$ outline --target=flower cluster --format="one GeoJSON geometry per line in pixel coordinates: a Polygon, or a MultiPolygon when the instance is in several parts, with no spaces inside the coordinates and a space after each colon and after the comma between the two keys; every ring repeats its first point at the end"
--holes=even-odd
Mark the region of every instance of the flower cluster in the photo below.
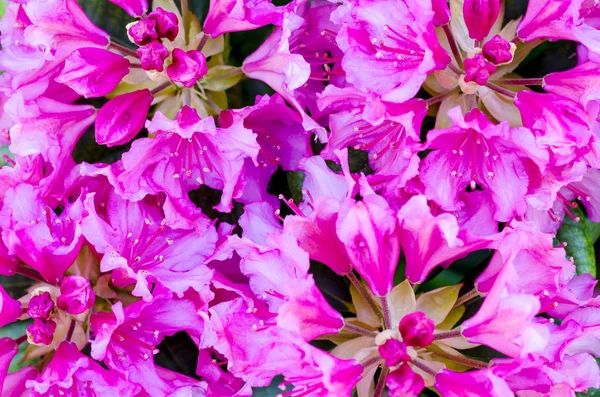
{"type": "Polygon", "coordinates": [[[523,18],[507,19],[503,0],[295,0],[279,6],[268,0],[212,0],[202,23],[183,0],[111,0],[132,18],[124,28],[131,43],[118,43],[89,19],[76,0],[8,0],[0,26],[0,146],[7,148],[0,170],[0,276],[26,275],[33,283],[24,296],[11,296],[0,285],[0,327],[20,322],[26,331],[21,337],[0,339],[0,394],[10,396],[247,396],[279,379],[280,397],[416,397],[427,389],[444,397],[572,396],[600,386],[600,298],[595,292],[595,268],[588,268],[559,241],[561,225],[600,220],[600,1],[530,0],[523,18]],[[578,43],[574,68],[526,79],[516,71],[530,53],[557,39],[578,43]],[[196,347],[197,367],[186,375],[156,364],[155,358],[174,334],[186,334],[196,347]],[[229,35],[272,25],[268,38],[238,66],[228,65],[229,35]],[[260,80],[273,90],[243,108],[229,108],[228,96],[242,79],[260,80]],[[118,157],[84,162],[74,154],[91,133],[95,150],[111,147],[118,157]],[[486,257],[467,277],[436,284],[466,256],[486,257]],[[347,297],[335,296],[321,283],[322,274],[341,285],[347,297]],[[282,174],[296,180],[285,191],[273,187],[282,174]],[[10,367],[19,351],[26,351],[19,370],[10,367]]]}

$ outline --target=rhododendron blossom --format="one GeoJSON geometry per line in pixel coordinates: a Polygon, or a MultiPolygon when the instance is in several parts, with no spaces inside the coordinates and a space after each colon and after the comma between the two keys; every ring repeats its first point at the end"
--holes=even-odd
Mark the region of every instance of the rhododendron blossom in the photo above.
{"type": "Polygon", "coordinates": [[[585,0],[530,0],[524,3],[495,0],[291,0],[0,0],[0,394],[8,396],[245,397],[576,397],[594,395],[600,388],[600,298],[597,285],[597,251],[600,247],[600,1],[585,0]]]}

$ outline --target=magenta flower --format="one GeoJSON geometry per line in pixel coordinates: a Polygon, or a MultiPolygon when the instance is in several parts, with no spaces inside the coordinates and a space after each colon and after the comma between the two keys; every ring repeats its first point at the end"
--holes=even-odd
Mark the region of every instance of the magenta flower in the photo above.
{"type": "Polygon", "coordinates": [[[480,41],[483,41],[496,21],[498,17],[500,9],[500,0],[465,0],[463,6],[463,13],[465,22],[470,38],[480,41]]]}
{"type": "Polygon", "coordinates": [[[77,202],[67,206],[60,216],[42,201],[39,190],[28,184],[22,184],[5,192],[4,205],[0,213],[0,224],[2,228],[2,237],[10,251],[20,258],[24,262],[36,270],[50,283],[56,283],[62,279],[66,270],[72,265],[79,252],[83,242],[80,223],[81,203],[77,202]]]}
{"type": "Polygon", "coordinates": [[[482,52],[486,59],[496,65],[508,63],[513,59],[511,44],[499,35],[495,35],[495,36],[488,40],[482,47],[482,52]]]}
{"type": "Polygon", "coordinates": [[[512,397],[514,394],[504,380],[488,370],[477,370],[462,373],[444,370],[436,375],[436,387],[444,397],[457,397],[464,396],[466,392],[473,396],[506,397],[512,397]]]}
{"type": "Polygon", "coordinates": [[[403,102],[415,96],[428,73],[445,68],[451,59],[438,42],[433,27],[433,13],[430,2],[393,2],[365,0],[353,3],[346,15],[336,21],[345,25],[337,40],[344,53],[342,65],[346,73],[346,79],[360,90],[379,94],[386,102],[403,102]]]}
{"type": "Polygon", "coordinates": [[[460,108],[455,108],[448,112],[455,126],[444,130],[434,130],[429,133],[427,147],[435,150],[422,161],[420,177],[426,188],[425,195],[436,202],[444,209],[453,210],[460,208],[458,197],[459,192],[468,187],[473,191],[479,186],[490,196],[495,206],[494,218],[504,222],[526,211],[525,195],[528,191],[530,179],[536,178],[545,168],[548,156],[546,152],[538,147],[531,132],[524,128],[510,129],[508,123],[492,124],[481,111],[474,109],[463,117],[460,108]]]}
{"type": "Polygon", "coordinates": [[[95,336],[92,345],[91,357],[97,360],[103,360],[110,369],[118,373],[125,379],[143,389],[151,396],[169,395],[172,389],[168,382],[158,376],[158,371],[153,362],[156,347],[165,336],[169,336],[181,331],[185,331],[196,338],[201,335],[205,325],[192,301],[175,299],[162,291],[150,302],[140,301],[123,308],[121,301],[112,306],[113,313],[95,313],[91,319],[91,329],[95,336]]]}
{"type": "MultiPolygon", "coordinates": [[[[29,301],[27,309],[27,313],[30,317],[34,319],[47,320],[50,314],[54,309],[55,305],[49,292],[45,291],[38,295],[33,296],[29,301]]],[[[22,313],[22,310],[19,311],[22,313]]]]}
{"type": "Polygon", "coordinates": [[[2,338],[0,341],[0,393],[4,392],[3,391],[3,386],[5,385],[9,367],[13,358],[17,354],[18,350],[17,344],[12,339],[8,338],[2,338]]]}
{"type": "Polygon", "coordinates": [[[386,381],[390,394],[390,397],[417,397],[424,388],[424,383],[423,378],[412,370],[407,363],[403,364],[397,369],[393,371],[387,376],[386,381]]]}
{"type": "Polygon", "coordinates": [[[160,7],[155,7],[157,8],[148,15],[148,19],[156,21],[156,30],[159,38],[165,38],[171,41],[175,40],[179,33],[179,27],[177,15],[175,13],[167,11],[160,7]]]}
{"type": "Polygon", "coordinates": [[[85,277],[71,275],[67,277],[61,282],[60,289],[61,294],[57,301],[57,306],[71,314],[80,314],[92,307],[95,301],[95,295],[89,281],[85,277]]]}
{"type": "Polygon", "coordinates": [[[343,203],[340,209],[336,226],[338,236],[344,245],[348,256],[352,265],[368,284],[375,295],[384,296],[392,289],[394,275],[400,254],[399,228],[393,212],[386,201],[382,197],[375,194],[371,194],[364,197],[362,201],[348,200],[343,203]]]}
{"type": "Polygon", "coordinates": [[[180,296],[190,287],[199,291],[207,285],[213,273],[203,263],[213,253],[216,236],[214,229],[208,228],[206,224],[197,223],[195,228],[190,230],[176,229],[167,226],[159,208],[143,202],[128,202],[112,192],[106,204],[106,215],[98,212],[94,203],[94,194],[89,195],[84,202],[88,215],[82,221],[83,233],[88,241],[95,247],[98,252],[104,254],[100,263],[101,272],[112,271],[113,281],[122,286],[135,284],[133,295],[141,297],[147,301],[151,301],[150,283],[159,282],[180,296]]]}
{"type": "Polygon", "coordinates": [[[284,12],[294,9],[295,2],[291,2],[288,6],[277,7],[268,0],[211,0],[209,10],[204,23],[204,31],[212,37],[216,37],[225,33],[236,32],[251,30],[270,24],[281,26],[284,12]]]}
{"type": "Polygon", "coordinates": [[[60,74],[55,80],[68,86],[79,94],[87,98],[98,97],[104,96],[111,92],[119,83],[124,76],[128,74],[130,62],[125,58],[109,51],[97,48],[81,48],[70,55],[65,62],[65,66],[60,74]]]}
{"type": "Polygon", "coordinates": [[[115,372],[103,368],[93,360],[79,352],[74,343],[64,342],[59,345],[53,358],[36,380],[27,380],[27,387],[31,388],[33,396],[59,395],[67,397],[79,396],[85,393],[100,393],[104,395],[113,397],[120,396],[134,396],[135,386],[127,382],[115,372]]]}
{"type": "Polygon", "coordinates": [[[108,0],[124,9],[130,16],[135,17],[139,17],[146,13],[148,9],[148,0],[108,0]]]}
{"type": "Polygon", "coordinates": [[[110,147],[125,144],[134,138],[142,129],[146,120],[147,114],[153,100],[153,96],[148,88],[120,95],[108,101],[100,110],[97,117],[95,134],[97,143],[106,145],[110,147]]]}
{"type": "Polygon", "coordinates": [[[406,257],[406,276],[411,282],[420,283],[424,281],[432,270],[437,266],[447,266],[455,260],[466,255],[470,252],[489,246],[492,240],[472,238],[468,232],[459,229],[456,217],[448,213],[444,213],[434,216],[427,204],[425,196],[419,195],[411,198],[398,212],[400,242],[406,257]]]}
{"type": "Polygon", "coordinates": [[[243,186],[242,171],[245,159],[249,158],[256,162],[259,148],[254,134],[239,123],[234,124],[227,128],[216,128],[212,118],[200,119],[196,111],[189,107],[184,107],[179,113],[176,120],[170,120],[158,112],[152,121],[147,123],[148,131],[156,134],[154,138],[140,139],[134,142],[129,152],[123,155],[122,169],[116,176],[118,183],[117,192],[129,199],[138,200],[147,195],[163,191],[172,199],[185,205],[190,201],[186,194],[204,184],[223,191],[220,204],[215,209],[222,211],[231,211],[232,199],[241,196],[243,186]]]}
{"type": "Polygon", "coordinates": [[[2,286],[0,286],[0,326],[3,327],[8,324],[15,322],[23,314],[23,310],[20,302],[10,297],[6,292],[2,286]]]}
{"type": "Polygon", "coordinates": [[[148,44],[138,48],[136,51],[140,59],[141,66],[145,71],[156,70],[162,72],[164,69],[164,61],[168,58],[169,54],[168,50],[161,42],[157,41],[153,41],[148,44]]]}
{"type": "Polygon", "coordinates": [[[476,54],[474,57],[465,59],[464,62],[465,70],[466,74],[464,80],[466,82],[474,82],[480,85],[485,85],[485,84],[493,73],[495,73],[497,69],[496,66],[489,62],[485,59],[484,55],[480,54],[476,54]]]}

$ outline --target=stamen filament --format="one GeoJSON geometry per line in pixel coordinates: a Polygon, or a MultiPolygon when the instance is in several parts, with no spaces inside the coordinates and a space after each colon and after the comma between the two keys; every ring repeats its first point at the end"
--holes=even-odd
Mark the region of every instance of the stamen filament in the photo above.
{"type": "Polygon", "coordinates": [[[347,322],[345,322],[344,327],[343,329],[347,331],[352,332],[359,335],[370,337],[375,337],[379,334],[375,331],[368,330],[362,327],[351,324],[347,322]]]}
{"type": "Polygon", "coordinates": [[[370,307],[374,313],[381,316],[382,312],[381,310],[375,301],[371,293],[367,289],[364,284],[360,281],[352,271],[345,275],[348,277],[363,299],[370,307]]]}
{"type": "Polygon", "coordinates": [[[488,368],[488,363],[472,359],[465,357],[457,356],[444,352],[434,351],[432,354],[441,358],[457,363],[474,368],[481,369],[488,368]]]}

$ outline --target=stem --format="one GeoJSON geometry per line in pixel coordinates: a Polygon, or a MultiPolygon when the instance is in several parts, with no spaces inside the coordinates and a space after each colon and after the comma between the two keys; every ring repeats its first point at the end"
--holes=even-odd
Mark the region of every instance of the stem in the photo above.
{"type": "Polygon", "coordinates": [[[382,307],[384,319],[384,325],[386,329],[391,329],[391,323],[389,306],[386,297],[383,297],[379,300],[381,300],[382,307]]]}
{"type": "Polygon", "coordinates": [[[354,325],[349,323],[345,323],[344,326],[343,330],[344,330],[368,337],[375,337],[379,334],[375,331],[368,330],[359,326],[354,325]]]}
{"type": "Polygon", "coordinates": [[[462,335],[461,331],[458,327],[457,329],[450,331],[441,332],[436,334],[434,334],[434,340],[440,340],[452,338],[459,337],[462,335]]]}
{"type": "Polygon", "coordinates": [[[459,297],[453,307],[454,308],[463,304],[479,296],[479,292],[474,288],[474,289],[459,297]]]}
{"type": "Polygon", "coordinates": [[[184,106],[190,106],[191,102],[191,90],[189,89],[183,89],[182,96],[182,101],[184,106]]]}
{"type": "Polygon", "coordinates": [[[21,336],[14,340],[17,345],[20,345],[28,340],[27,334],[21,336]]]}
{"type": "Polygon", "coordinates": [[[35,270],[25,267],[22,263],[17,269],[16,273],[37,281],[47,283],[47,282],[41,274],[35,270]]]}
{"type": "Polygon", "coordinates": [[[516,98],[516,93],[488,81],[489,82],[486,82],[485,86],[499,93],[512,99],[516,98]]]}
{"type": "Polygon", "coordinates": [[[445,352],[441,352],[435,351],[437,352],[432,352],[432,354],[450,361],[468,366],[473,368],[482,369],[488,368],[488,363],[464,357],[456,356],[445,352]]]}
{"type": "Polygon", "coordinates": [[[386,366],[384,366],[381,372],[374,392],[373,397],[381,397],[383,393],[387,377],[389,372],[389,368],[386,366]]]}
{"type": "Polygon", "coordinates": [[[369,306],[373,310],[375,314],[380,315],[382,314],[381,309],[379,308],[372,295],[367,289],[364,284],[360,281],[352,271],[345,275],[348,277],[363,299],[369,306]]]}
{"type": "Polygon", "coordinates": [[[376,364],[383,361],[381,357],[382,356],[377,355],[376,357],[373,357],[364,362],[361,362],[361,365],[364,367],[362,368],[367,368],[372,365],[376,364]]]}
{"type": "Polygon", "coordinates": [[[168,81],[156,87],[150,91],[152,95],[154,95],[163,90],[169,87],[172,83],[169,81],[168,81]]]}
{"type": "Polygon", "coordinates": [[[65,339],[68,342],[70,342],[74,332],[76,323],[75,320],[71,320],[70,326],[69,327],[68,332],[65,339]]]}
{"type": "Polygon", "coordinates": [[[189,9],[188,4],[188,0],[181,0],[181,8],[182,16],[183,22],[182,20],[184,30],[185,38],[186,43],[188,43],[188,30],[189,25],[188,22],[189,9]]]}
{"type": "Polygon", "coordinates": [[[502,79],[498,80],[499,83],[507,85],[522,85],[537,86],[541,86],[543,83],[543,78],[524,78],[520,79],[502,79]]]}
{"type": "Polygon", "coordinates": [[[426,365],[425,363],[418,359],[415,359],[410,362],[410,363],[414,365],[414,366],[435,377],[437,373],[431,368],[426,365]]]}
{"type": "Polygon", "coordinates": [[[119,52],[123,53],[123,54],[138,58],[138,53],[134,50],[119,44],[112,41],[111,42],[108,48],[112,48],[119,52]]]}
{"type": "Polygon", "coordinates": [[[201,52],[203,48],[208,40],[208,38],[209,38],[207,34],[204,34],[199,44],[198,45],[197,50],[201,52]]]}
{"type": "Polygon", "coordinates": [[[448,66],[448,68],[452,70],[453,72],[459,76],[465,73],[462,70],[452,63],[451,62],[448,66]]]}
{"type": "Polygon", "coordinates": [[[426,100],[426,103],[428,107],[434,104],[441,102],[445,99],[454,94],[458,92],[458,89],[454,89],[432,97],[426,100]]]}
{"type": "Polygon", "coordinates": [[[462,56],[448,24],[443,26],[443,29],[448,41],[451,51],[458,66],[461,70],[464,67],[463,62],[462,56]]]}

